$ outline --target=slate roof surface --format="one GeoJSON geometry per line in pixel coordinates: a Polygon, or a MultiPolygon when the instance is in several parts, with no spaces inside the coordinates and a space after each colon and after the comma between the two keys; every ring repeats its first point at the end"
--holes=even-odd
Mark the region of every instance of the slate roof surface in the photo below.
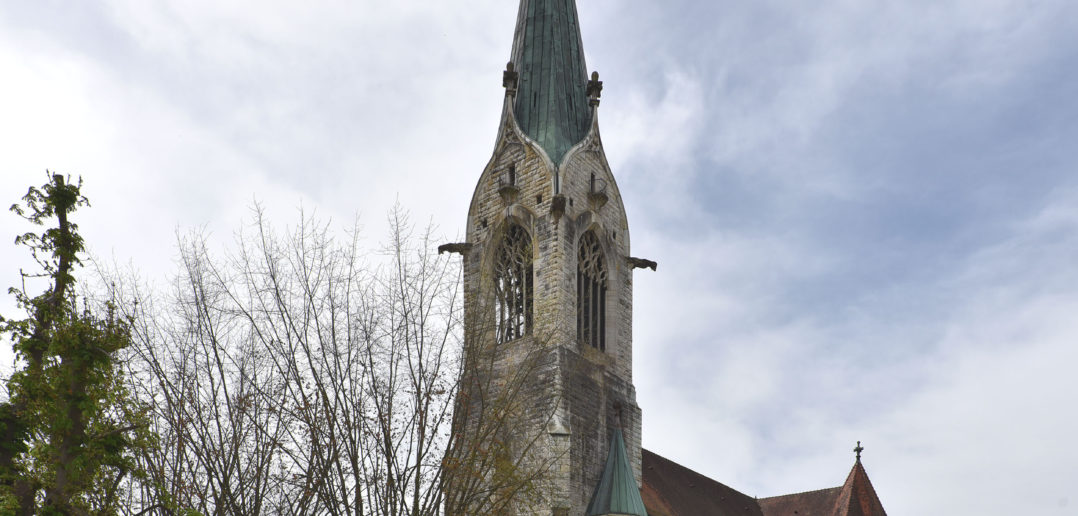
{"type": "Polygon", "coordinates": [[[588,79],[575,0],[521,0],[511,59],[519,75],[514,110],[514,114],[521,129],[542,147],[557,166],[569,149],[585,137],[591,124],[591,113],[586,93],[588,79]]]}

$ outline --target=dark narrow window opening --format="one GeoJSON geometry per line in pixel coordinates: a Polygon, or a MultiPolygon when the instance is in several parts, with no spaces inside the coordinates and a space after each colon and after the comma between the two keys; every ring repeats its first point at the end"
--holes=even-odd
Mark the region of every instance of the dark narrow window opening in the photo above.
{"type": "Polygon", "coordinates": [[[497,334],[499,342],[506,342],[525,336],[531,332],[533,321],[532,313],[533,295],[533,273],[531,239],[527,232],[517,224],[509,228],[501,242],[497,252],[494,272],[497,322],[497,334]]]}
{"type": "Polygon", "coordinates": [[[581,342],[601,350],[605,350],[606,326],[605,322],[607,286],[607,273],[601,246],[594,232],[588,231],[581,239],[578,255],[577,286],[577,338],[581,342]]]}

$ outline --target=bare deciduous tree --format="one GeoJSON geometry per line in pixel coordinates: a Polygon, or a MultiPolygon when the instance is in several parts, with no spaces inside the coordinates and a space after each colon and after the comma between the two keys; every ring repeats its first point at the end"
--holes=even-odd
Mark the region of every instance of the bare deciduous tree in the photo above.
{"type": "Polygon", "coordinates": [[[334,239],[328,227],[304,216],[296,227],[279,237],[256,207],[253,224],[238,234],[236,251],[219,258],[209,252],[206,238],[199,233],[180,240],[180,270],[167,301],[158,301],[130,287],[117,295],[137,300],[133,329],[137,358],[131,365],[135,394],[150,405],[159,446],[139,457],[150,478],[127,492],[129,512],[173,514],[188,508],[204,514],[281,514],[414,515],[461,514],[464,507],[497,514],[539,491],[537,480],[552,461],[525,448],[508,450],[499,436],[524,433],[521,414],[549,404],[549,400],[527,400],[525,385],[535,379],[538,362],[528,353],[514,357],[511,375],[491,373],[509,365],[499,351],[483,345],[484,325],[464,323],[457,261],[437,255],[431,229],[417,231],[400,207],[389,213],[389,242],[369,257],[361,253],[356,230],[344,242],[334,239]],[[470,432],[459,432],[463,420],[471,421],[470,432]],[[455,396],[462,383],[469,399],[455,396]],[[498,386],[482,384],[501,377],[498,386]]]}

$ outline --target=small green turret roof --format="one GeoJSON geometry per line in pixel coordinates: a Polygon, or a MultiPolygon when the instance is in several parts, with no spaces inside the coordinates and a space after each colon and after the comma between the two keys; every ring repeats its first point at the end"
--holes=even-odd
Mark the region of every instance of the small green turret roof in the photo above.
{"type": "Polygon", "coordinates": [[[518,124],[527,135],[540,144],[554,163],[558,164],[570,148],[585,137],[592,121],[586,91],[588,81],[575,0],[521,0],[511,59],[519,76],[514,111],[518,124]]]}
{"type": "Polygon", "coordinates": [[[593,495],[586,512],[586,516],[625,515],[630,516],[648,516],[643,502],[628,459],[621,430],[615,429],[611,442],[608,457],[602,475],[593,495]]]}

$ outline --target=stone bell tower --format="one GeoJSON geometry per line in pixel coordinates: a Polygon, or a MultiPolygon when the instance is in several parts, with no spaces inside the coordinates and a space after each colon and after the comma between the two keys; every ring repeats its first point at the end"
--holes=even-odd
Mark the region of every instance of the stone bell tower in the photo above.
{"type": "Polygon", "coordinates": [[[616,477],[638,489],[641,478],[641,415],[632,381],[632,268],[655,263],[630,257],[630,236],[624,206],[601,144],[597,114],[602,86],[597,73],[587,74],[575,0],[521,0],[510,61],[503,74],[504,105],[493,155],[480,176],[467,214],[467,243],[442,246],[464,255],[466,334],[466,363],[472,363],[459,404],[457,435],[476,431],[478,421],[510,412],[519,425],[492,431],[482,439],[504,444],[504,453],[536,467],[540,496],[515,509],[519,513],[552,515],[637,514],[643,511],[604,509],[599,486],[616,477]],[[525,401],[498,409],[493,401],[509,391],[525,401]],[[608,470],[621,467],[620,477],[608,470]],[[617,450],[620,462],[611,458],[617,450]]]}

